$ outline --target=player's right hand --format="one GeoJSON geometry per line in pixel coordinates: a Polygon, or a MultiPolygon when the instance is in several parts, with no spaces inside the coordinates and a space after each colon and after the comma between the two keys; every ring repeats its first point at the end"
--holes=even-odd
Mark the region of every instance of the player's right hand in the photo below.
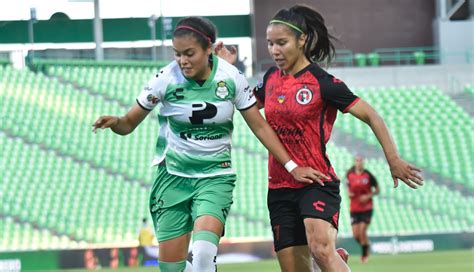
{"type": "Polygon", "coordinates": [[[119,118],[120,117],[114,116],[101,116],[96,120],[92,126],[93,128],[92,132],[96,133],[97,129],[104,129],[112,127],[118,124],[119,118]]]}
{"type": "Polygon", "coordinates": [[[329,180],[329,177],[318,171],[310,167],[302,167],[298,166],[290,172],[295,179],[299,182],[311,184],[315,182],[319,183],[322,186],[324,186],[324,180],[329,180]]]}
{"type": "Polygon", "coordinates": [[[231,46],[229,47],[225,46],[223,42],[221,41],[217,43],[214,49],[215,54],[219,57],[223,59],[232,64],[235,64],[237,61],[237,50],[235,46],[231,46]]]}

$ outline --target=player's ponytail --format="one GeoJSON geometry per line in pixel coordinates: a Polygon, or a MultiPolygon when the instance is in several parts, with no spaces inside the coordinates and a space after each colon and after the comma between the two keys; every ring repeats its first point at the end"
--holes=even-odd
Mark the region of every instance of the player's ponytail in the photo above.
{"type": "Polygon", "coordinates": [[[217,29],[215,25],[209,20],[202,17],[193,16],[189,17],[186,17],[180,20],[179,20],[173,33],[173,37],[179,37],[187,35],[191,35],[195,37],[203,49],[207,49],[215,43],[217,34],[217,29]]]}
{"type": "Polygon", "coordinates": [[[335,53],[335,48],[331,40],[337,40],[328,31],[323,18],[320,13],[310,7],[302,5],[296,5],[288,9],[282,9],[274,16],[270,23],[286,22],[289,27],[295,34],[298,39],[303,34],[307,35],[304,51],[306,57],[312,62],[322,63],[326,62],[328,65],[334,57],[335,53]]]}

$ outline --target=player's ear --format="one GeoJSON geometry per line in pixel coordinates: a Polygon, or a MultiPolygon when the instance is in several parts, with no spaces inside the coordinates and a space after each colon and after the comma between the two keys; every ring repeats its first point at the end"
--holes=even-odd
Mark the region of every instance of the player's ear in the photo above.
{"type": "Polygon", "coordinates": [[[206,50],[206,53],[208,56],[212,54],[213,50],[213,48],[212,44],[209,44],[209,45],[206,50]]]}
{"type": "Polygon", "coordinates": [[[300,48],[304,48],[306,41],[307,35],[305,34],[301,34],[298,38],[298,47],[300,48]]]}

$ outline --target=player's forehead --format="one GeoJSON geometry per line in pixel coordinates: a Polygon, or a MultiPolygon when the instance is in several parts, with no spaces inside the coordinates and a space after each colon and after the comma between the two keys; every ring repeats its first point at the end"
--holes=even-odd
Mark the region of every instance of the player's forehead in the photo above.
{"type": "Polygon", "coordinates": [[[359,156],[356,156],[355,159],[356,162],[363,162],[363,157],[359,156]]]}
{"type": "Polygon", "coordinates": [[[294,38],[295,36],[294,32],[287,26],[283,24],[274,23],[269,25],[268,26],[266,32],[267,41],[268,40],[272,41],[282,39],[287,39],[294,38]]]}
{"type": "Polygon", "coordinates": [[[182,35],[174,37],[173,36],[172,42],[174,51],[182,53],[183,52],[192,50],[196,50],[201,47],[200,46],[200,45],[196,38],[192,35],[182,35]]]}

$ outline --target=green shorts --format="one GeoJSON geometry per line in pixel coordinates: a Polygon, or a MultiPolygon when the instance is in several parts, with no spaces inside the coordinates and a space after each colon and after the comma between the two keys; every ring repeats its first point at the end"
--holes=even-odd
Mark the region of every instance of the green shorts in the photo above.
{"type": "Polygon", "coordinates": [[[210,215],[218,219],[225,225],[227,215],[233,202],[233,190],[235,186],[236,175],[224,175],[202,178],[189,178],[177,176],[168,173],[165,165],[159,165],[156,171],[155,180],[151,191],[149,205],[158,241],[163,241],[173,239],[192,231],[195,219],[203,215],[210,215]]]}

